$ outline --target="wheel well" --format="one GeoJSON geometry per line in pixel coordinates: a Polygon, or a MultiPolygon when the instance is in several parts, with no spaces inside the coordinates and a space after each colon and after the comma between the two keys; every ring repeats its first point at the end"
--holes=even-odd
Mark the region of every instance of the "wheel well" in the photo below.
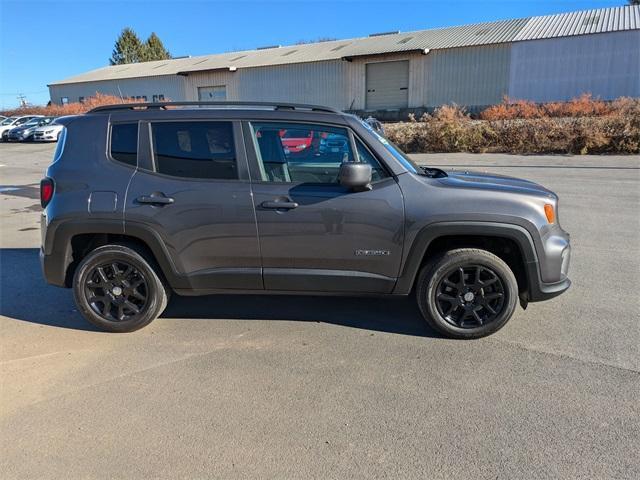
{"type": "Polygon", "coordinates": [[[144,257],[164,280],[164,275],[152,251],[146,243],[138,238],[126,235],[102,233],[91,233],[75,235],[71,240],[71,248],[72,260],[67,269],[65,275],[65,285],[71,288],[75,270],[84,257],[95,249],[101,246],[113,244],[123,245],[131,248],[144,257]]]}
{"type": "Polygon", "coordinates": [[[523,292],[528,290],[528,284],[523,253],[518,244],[513,240],[505,237],[468,235],[456,235],[438,237],[429,244],[422,261],[422,265],[439,254],[451,250],[461,248],[476,248],[485,250],[490,252],[502,259],[509,267],[513,272],[517,280],[519,291],[523,292]]]}

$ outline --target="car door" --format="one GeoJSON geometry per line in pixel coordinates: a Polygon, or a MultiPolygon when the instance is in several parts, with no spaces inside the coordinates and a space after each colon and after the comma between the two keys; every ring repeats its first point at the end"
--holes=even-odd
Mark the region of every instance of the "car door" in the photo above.
{"type": "Polygon", "coordinates": [[[364,145],[347,128],[321,124],[260,121],[242,123],[252,178],[253,199],[256,213],[262,261],[264,285],[266,290],[390,293],[398,275],[402,252],[404,228],[404,214],[401,190],[395,180],[364,145]],[[344,161],[365,161],[373,166],[372,190],[355,192],[339,184],[338,177],[340,166],[344,161]],[[290,138],[301,139],[299,144],[291,145],[290,138]]]}
{"type": "Polygon", "coordinates": [[[176,278],[174,288],[189,290],[239,289],[252,290],[263,288],[255,218],[246,159],[240,133],[240,125],[231,121],[199,119],[195,120],[160,120],[141,123],[139,166],[131,181],[127,195],[125,217],[125,231],[132,232],[136,229],[150,230],[160,238],[171,260],[176,278]]]}

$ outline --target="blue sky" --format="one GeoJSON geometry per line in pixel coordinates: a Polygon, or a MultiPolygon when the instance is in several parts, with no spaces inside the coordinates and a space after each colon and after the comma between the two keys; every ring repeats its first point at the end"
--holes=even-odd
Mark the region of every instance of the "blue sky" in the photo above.
{"type": "Polygon", "coordinates": [[[107,65],[116,37],[125,26],[130,26],[144,39],[154,30],[174,56],[210,54],[276,44],[285,45],[321,37],[344,38],[365,36],[370,33],[393,30],[406,31],[472,23],[626,4],[625,0],[450,0],[397,1],[367,0],[319,1],[313,0],[277,1],[146,1],[140,0],[116,1],[96,0],[74,1],[63,0],[37,1],[0,0],[0,107],[9,108],[17,105],[16,95],[23,92],[31,103],[44,104],[49,100],[47,83],[107,65]]]}

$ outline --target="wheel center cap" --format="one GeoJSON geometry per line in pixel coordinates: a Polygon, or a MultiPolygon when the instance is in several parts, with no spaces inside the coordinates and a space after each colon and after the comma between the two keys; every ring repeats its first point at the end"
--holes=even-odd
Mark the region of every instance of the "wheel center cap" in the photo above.
{"type": "Polygon", "coordinates": [[[463,297],[463,298],[466,302],[470,302],[474,300],[475,296],[473,292],[467,292],[463,297]]]}
{"type": "Polygon", "coordinates": [[[112,294],[116,296],[120,296],[123,292],[122,288],[118,286],[114,286],[112,289],[112,294]]]}

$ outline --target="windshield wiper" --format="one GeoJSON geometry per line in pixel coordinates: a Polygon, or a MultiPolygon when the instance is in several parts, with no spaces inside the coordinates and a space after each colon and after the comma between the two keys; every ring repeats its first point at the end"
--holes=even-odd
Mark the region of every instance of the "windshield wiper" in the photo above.
{"type": "Polygon", "coordinates": [[[447,173],[443,170],[438,168],[421,166],[420,167],[423,172],[422,175],[432,178],[439,178],[448,177],[447,173]]]}

